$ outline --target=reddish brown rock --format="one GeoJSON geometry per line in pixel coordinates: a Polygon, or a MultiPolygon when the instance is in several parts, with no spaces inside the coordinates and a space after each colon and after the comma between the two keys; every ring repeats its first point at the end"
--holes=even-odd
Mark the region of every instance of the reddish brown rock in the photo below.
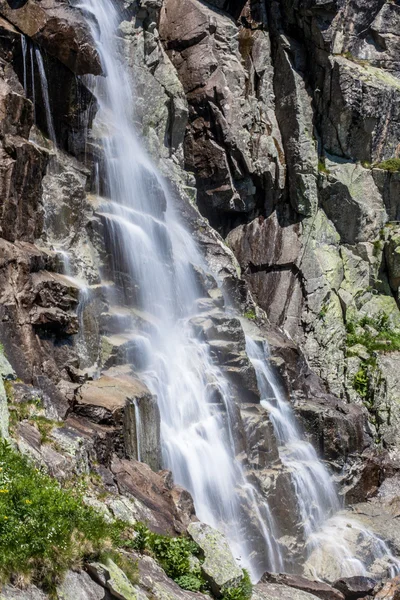
{"type": "Polygon", "coordinates": [[[70,7],[65,3],[52,0],[41,2],[34,0],[30,0],[22,7],[18,9],[11,8],[7,0],[0,0],[0,15],[17,27],[20,31],[30,38],[59,60],[79,76],[86,73],[101,74],[100,61],[88,28],[79,11],[70,7]]]}
{"type": "Polygon", "coordinates": [[[342,578],[336,581],[332,586],[343,593],[346,600],[357,600],[368,596],[373,593],[377,583],[376,580],[362,576],[352,576],[354,577],[342,578]]]}
{"type": "Polygon", "coordinates": [[[108,370],[100,379],[88,382],[79,388],[74,406],[74,413],[87,419],[97,424],[111,426],[116,433],[115,450],[120,456],[138,459],[142,460],[156,470],[160,468],[160,433],[159,412],[155,399],[144,385],[131,375],[129,367],[121,367],[108,370]]]}
{"type": "Polygon", "coordinates": [[[261,583],[275,583],[298,589],[311,594],[323,600],[344,600],[345,597],[342,592],[323,582],[310,580],[300,575],[275,574],[267,573],[261,577],[261,583]]]}
{"type": "Polygon", "coordinates": [[[387,582],[379,592],[375,596],[376,600],[400,600],[400,575],[387,582]]]}
{"type": "Polygon", "coordinates": [[[115,457],[111,464],[111,470],[114,475],[120,493],[138,499],[157,516],[157,526],[153,528],[160,533],[173,533],[185,531],[188,524],[193,520],[195,515],[193,502],[189,493],[181,487],[174,486],[170,471],[153,472],[146,464],[122,459],[115,457]]]}

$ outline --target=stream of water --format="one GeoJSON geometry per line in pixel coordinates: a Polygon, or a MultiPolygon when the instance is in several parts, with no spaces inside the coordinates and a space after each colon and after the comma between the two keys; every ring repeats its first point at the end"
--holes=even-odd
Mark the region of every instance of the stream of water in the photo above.
{"type": "Polygon", "coordinates": [[[162,451],[164,466],[172,470],[176,482],[184,486],[192,493],[199,518],[225,532],[235,554],[256,580],[266,569],[279,570],[283,568],[282,558],[273,534],[274,525],[267,503],[246,480],[241,465],[235,458],[230,407],[233,402],[227,381],[217,366],[213,363],[208,345],[194,336],[191,319],[197,315],[196,301],[202,296],[193,266],[204,268],[203,261],[191,237],[178,219],[164,181],[143,149],[133,127],[132,83],[119,57],[116,36],[120,17],[110,0],[85,0],[79,5],[88,17],[106,76],[95,78],[93,90],[99,103],[98,121],[105,133],[102,140],[105,156],[105,172],[101,174],[105,180],[108,200],[103,202],[101,216],[105,220],[112,251],[114,278],[124,273],[124,301],[151,317],[152,326],[147,336],[148,343],[142,346],[140,376],[157,397],[161,418],[162,451]],[[215,396],[220,399],[219,407],[215,402],[215,396]]]}

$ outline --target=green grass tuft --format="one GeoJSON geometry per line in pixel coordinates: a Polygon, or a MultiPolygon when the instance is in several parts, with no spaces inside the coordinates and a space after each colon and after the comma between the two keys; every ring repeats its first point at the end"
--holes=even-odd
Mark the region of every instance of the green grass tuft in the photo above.
{"type": "Polygon", "coordinates": [[[250,309],[244,313],[244,317],[250,320],[255,320],[256,318],[256,313],[254,309],[250,309]]]}

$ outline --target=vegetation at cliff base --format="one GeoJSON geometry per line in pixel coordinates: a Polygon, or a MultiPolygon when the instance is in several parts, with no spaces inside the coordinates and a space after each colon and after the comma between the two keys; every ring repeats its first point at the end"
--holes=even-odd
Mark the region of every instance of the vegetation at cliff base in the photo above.
{"type": "Polygon", "coordinates": [[[193,557],[201,557],[201,551],[199,546],[193,541],[184,537],[173,537],[165,536],[151,532],[143,523],[137,523],[135,526],[136,535],[131,544],[132,548],[140,552],[146,552],[153,556],[160,564],[168,576],[174,580],[184,589],[192,591],[201,591],[208,592],[208,585],[201,572],[200,565],[200,561],[194,562],[193,557]]]}
{"type": "Polygon", "coordinates": [[[72,490],[63,490],[58,482],[33,465],[3,440],[0,444],[0,578],[2,582],[12,580],[20,584],[32,581],[50,592],[62,577],[67,569],[79,567],[84,558],[96,556],[104,549],[113,545],[113,538],[117,538],[121,529],[120,524],[111,525],[91,508],[84,505],[81,496],[72,490]]]}
{"type": "MultiPolygon", "coordinates": [[[[211,593],[208,582],[202,573],[201,566],[203,560],[202,551],[196,542],[185,537],[170,537],[151,532],[143,523],[137,523],[134,528],[137,534],[130,544],[132,548],[142,553],[146,552],[155,558],[167,574],[172,579],[182,588],[194,592],[211,593]]],[[[252,593],[252,586],[248,572],[243,569],[243,578],[237,586],[225,589],[222,596],[222,600],[250,600],[252,593]]]]}

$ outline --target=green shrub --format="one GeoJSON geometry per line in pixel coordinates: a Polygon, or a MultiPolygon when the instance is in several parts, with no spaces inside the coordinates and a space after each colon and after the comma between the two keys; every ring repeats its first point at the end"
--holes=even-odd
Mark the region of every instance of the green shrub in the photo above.
{"type": "Polygon", "coordinates": [[[350,321],[346,324],[347,336],[346,342],[348,347],[358,344],[362,344],[370,353],[379,352],[387,352],[400,351],[400,332],[392,327],[390,320],[388,315],[382,313],[375,318],[366,316],[358,321],[350,321]],[[373,335],[367,328],[362,330],[363,331],[357,334],[357,328],[364,328],[369,325],[376,331],[377,335],[373,335]]]}
{"type": "Polygon", "coordinates": [[[249,600],[252,595],[252,585],[249,574],[244,568],[243,573],[243,578],[241,582],[237,586],[228,588],[224,591],[223,596],[223,600],[249,600]]]}
{"type": "MultiPolygon", "coordinates": [[[[170,537],[157,534],[152,532],[142,523],[137,523],[134,527],[136,535],[129,545],[137,551],[150,553],[159,563],[166,573],[170,577],[182,588],[194,592],[201,592],[210,593],[209,586],[201,571],[202,552],[197,543],[185,537],[170,537]],[[193,555],[199,559],[198,564],[193,565],[193,555]]],[[[252,586],[248,572],[243,570],[244,577],[238,586],[226,589],[223,594],[223,600],[249,600],[252,594],[252,586]]]]}
{"type": "Polygon", "coordinates": [[[250,320],[255,320],[256,318],[256,314],[254,309],[250,309],[244,313],[244,317],[250,320]]]}
{"type": "Polygon", "coordinates": [[[199,546],[193,541],[185,537],[173,537],[165,536],[151,532],[145,525],[139,523],[135,525],[136,536],[131,544],[133,548],[142,552],[146,550],[150,552],[163,568],[168,576],[175,580],[179,578],[193,573],[191,561],[192,556],[198,556],[201,552],[199,546]]]}
{"type": "Polygon", "coordinates": [[[400,158],[391,158],[373,166],[377,168],[386,170],[390,172],[400,172],[400,158]]]}
{"type": "Polygon", "coordinates": [[[189,574],[190,575],[184,575],[175,579],[175,581],[181,588],[189,591],[196,592],[201,591],[203,587],[202,582],[198,576],[189,574]]]}
{"type": "Polygon", "coordinates": [[[85,506],[80,496],[72,490],[65,490],[52,478],[32,465],[25,457],[18,453],[4,441],[0,443],[0,579],[4,582],[10,579],[17,579],[24,582],[33,581],[51,592],[68,568],[79,567],[84,558],[97,555],[103,548],[112,546],[112,538],[120,534],[121,524],[110,525],[91,508],[85,506]]]}
{"type": "Polygon", "coordinates": [[[364,399],[368,396],[369,386],[369,382],[367,370],[365,366],[362,366],[356,374],[354,378],[353,384],[354,390],[358,393],[360,397],[364,399]]]}

